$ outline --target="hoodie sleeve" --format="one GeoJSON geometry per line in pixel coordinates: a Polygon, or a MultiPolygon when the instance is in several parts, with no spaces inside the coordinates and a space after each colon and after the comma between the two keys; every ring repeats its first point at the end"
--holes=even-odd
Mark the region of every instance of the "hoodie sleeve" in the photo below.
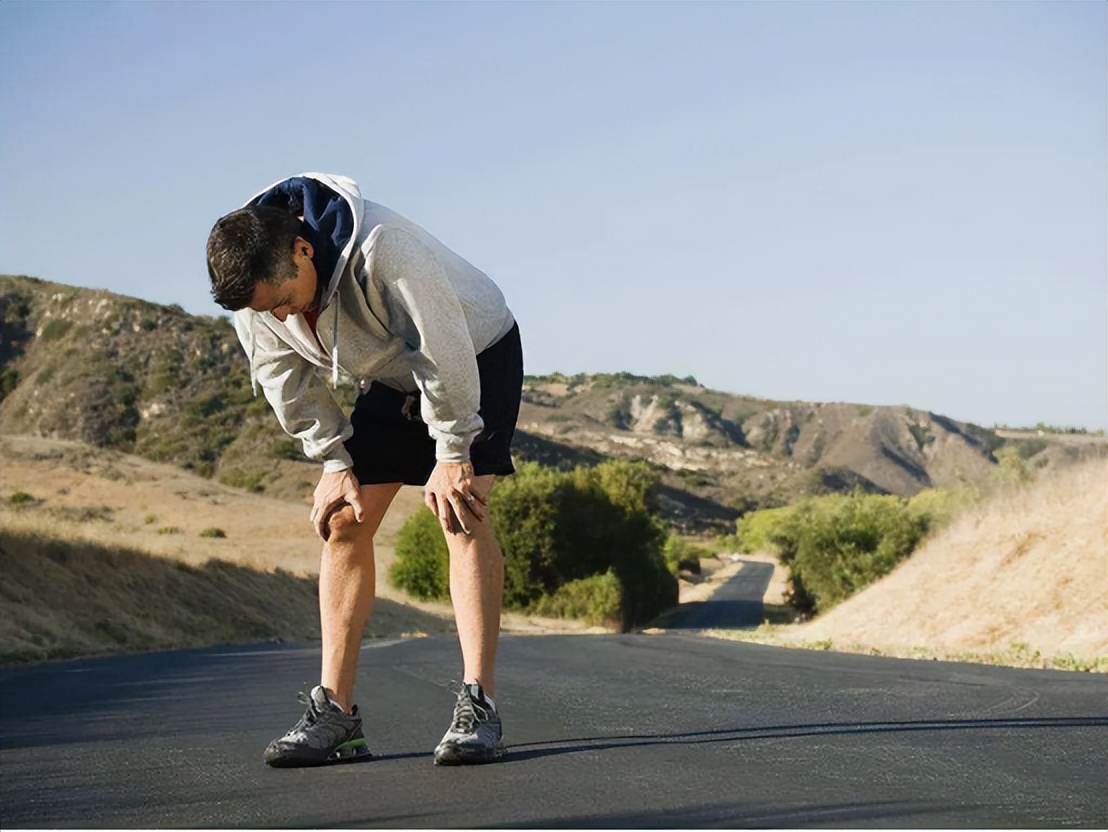
{"type": "Polygon", "coordinates": [[[308,458],[323,462],[325,472],[336,472],[352,467],[353,463],[343,444],[353,433],[352,427],[317,368],[280,340],[259,313],[246,309],[234,313],[234,326],[250,361],[252,381],[260,385],[266,398],[286,433],[301,440],[304,452],[308,458]]]}
{"type": "Polygon", "coordinates": [[[378,232],[371,263],[370,279],[379,287],[389,310],[390,329],[406,341],[411,351],[409,358],[415,382],[422,394],[421,415],[436,445],[436,460],[446,462],[464,462],[469,460],[469,446],[484,426],[478,412],[480,405],[480,382],[473,341],[462,304],[443,267],[429,248],[412,233],[403,228],[388,226],[378,232]]]}

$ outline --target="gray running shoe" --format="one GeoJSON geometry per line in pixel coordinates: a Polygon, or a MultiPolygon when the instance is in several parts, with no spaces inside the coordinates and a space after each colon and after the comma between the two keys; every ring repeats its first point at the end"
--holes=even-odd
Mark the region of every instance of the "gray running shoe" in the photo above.
{"type": "Polygon", "coordinates": [[[458,694],[451,725],[434,751],[434,764],[439,765],[457,765],[492,762],[502,755],[502,728],[500,716],[495,709],[487,700],[479,684],[463,684],[458,694]]]}
{"type": "Polygon", "coordinates": [[[362,731],[362,721],[355,706],[349,716],[330,701],[323,687],[315,686],[309,694],[299,693],[297,698],[308,708],[294,727],[282,737],[271,742],[264,752],[264,762],[273,767],[296,767],[321,765],[329,763],[368,759],[371,755],[362,731]]]}

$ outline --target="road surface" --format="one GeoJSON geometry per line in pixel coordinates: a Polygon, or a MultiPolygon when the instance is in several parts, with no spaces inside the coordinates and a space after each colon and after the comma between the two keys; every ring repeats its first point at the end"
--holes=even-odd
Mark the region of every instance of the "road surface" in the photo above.
{"type": "Polygon", "coordinates": [[[359,673],[359,698],[375,760],[320,769],[272,770],[261,762],[262,748],[301,714],[294,694],[318,677],[318,646],[270,645],[96,659],[4,668],[0,673],[0,813],[4,828],[249,827],[1014,827],[1108,827],[1108,687],[1104,676],[782,649],[672,632],[658,635],[515,636],[502,639],[498,700],[505,723],[506,758],[493,766],[435,769],[430,754],[450,719],[453,698],[446,688],[459,667],[456,642],[447,637],[366,644],[359,673]]]}

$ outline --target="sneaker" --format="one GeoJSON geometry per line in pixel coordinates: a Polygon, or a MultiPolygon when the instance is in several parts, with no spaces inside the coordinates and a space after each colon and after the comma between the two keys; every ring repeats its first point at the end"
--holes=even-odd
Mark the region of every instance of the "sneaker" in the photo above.
{"type": "Polygon", "coordinates": [[[322,686],[315,686],[309,694],[299,693],[297,698],[308,708],[294,727],[282,737],[271,742],[264,752],[264,762],[273,767],[292,767],[309,766],[371,758],[362,729],[362,721],[355,706],[349,715],[331,701],[322,686]]]}
{"type": "Polygon", "coordinates": [[[501,719],[495,708],[486,698],[479,684],[463,684],[458,694],[451,725],[434,751],[434,764],[439,765],[456,765],[493,762],[502,754],[501,738],[502,734],[501,719]]]}

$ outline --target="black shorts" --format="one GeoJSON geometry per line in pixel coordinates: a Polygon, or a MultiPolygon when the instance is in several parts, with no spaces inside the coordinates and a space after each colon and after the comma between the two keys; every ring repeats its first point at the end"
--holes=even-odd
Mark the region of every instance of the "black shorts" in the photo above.
{"type": "MultiPolygon", "coordinates": [[[[354,434],[344,443],[353,460],[353,471],[361,485],[401,482],[410,485],[425,485],[436,463],[436,445],[420,415],[420,394],[403,392],[375,381],[356,401],[351,419],[354,434]]],[[[507,475],[515,473],[510,450],[519,411],[523,378],[522,351],[518,326],[514,326],[505,336],[477,356],[481,390],[479,413],[484,422],[483,430],[476,436],[470,448],[470,457],[476,475],[507,475]]]]}

